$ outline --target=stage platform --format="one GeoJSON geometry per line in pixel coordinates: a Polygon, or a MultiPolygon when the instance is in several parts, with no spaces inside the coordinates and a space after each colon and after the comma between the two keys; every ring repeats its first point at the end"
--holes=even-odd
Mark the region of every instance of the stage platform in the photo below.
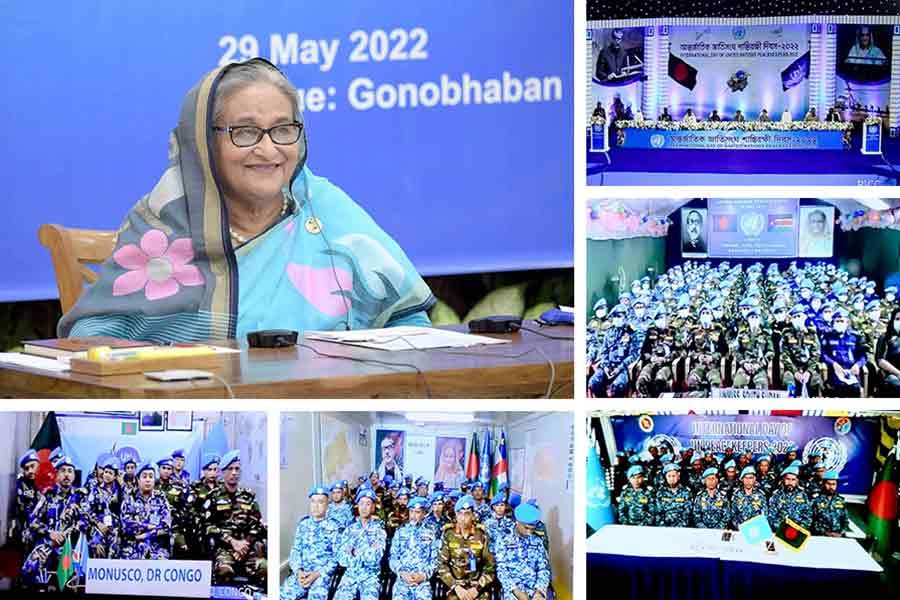
{"type": "MultiPolygon", "coordinates": [[[[854,133],[851,150],[744,150],[736,151],[675,149],[677,150],[612,148],[608,154],[587,151],[587,185],[605,186],[739,185],[744,186],[777,185],[894,186],[900,179],[900,138],[883,138],[884,157],[891,159],[895,173],[881,156],[864,155],[860,153],[861,141],[859,133],[854,133]]],[[[590,147],[590,137],[586,136],[586,148],[590,147]]]]}

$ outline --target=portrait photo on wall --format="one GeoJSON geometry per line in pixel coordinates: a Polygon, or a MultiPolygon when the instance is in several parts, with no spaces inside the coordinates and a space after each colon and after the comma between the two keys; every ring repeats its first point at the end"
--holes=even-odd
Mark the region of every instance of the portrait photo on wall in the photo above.
{"type": "Polygon", "coordinates": [[[448,488],[457,488],[466,479],[464,461],[466,454],[466,439],[462,437],[437,437],[435,445],[435,468],[433,481],[443,481],[448,488]]]}
{"type": "Polygon", "coordinates": [[[389,475],[394,479],[403,479],[404,444],[405,434],[403,431],[382,430],[377,430],[375,438],[376,443],[374,448],[376,469],[382,479],[385,475],[389,475]]]}

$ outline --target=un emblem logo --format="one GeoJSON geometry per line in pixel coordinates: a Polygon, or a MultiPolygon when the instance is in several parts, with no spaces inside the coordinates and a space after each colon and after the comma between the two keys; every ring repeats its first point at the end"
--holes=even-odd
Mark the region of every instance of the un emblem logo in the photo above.
{"type": "Polygon", "coordinates": [[[734,39],[739,40],[743,40],[746,36],[746,28],[741,26],[737,26],[739,27],[734,27],[732,32],[734,39]]]}
{"type": "Polygon", "coordinates": [[[828,437],[823,437],[812,440],[806,444],[803,450],[803,463],[808,462],[808,457],[811,452],[816,450],[821,454],[826,471],[833,470],[841,471],[847,461],[847,450],[838,440],[828,437]]]}
{"type": "Polygon", "coordinates": [[[665,434],[657,434],[647,439],[646,448],[653,446],[659,447],[661,444],[665,444],[671,448],[676,454],[680,454],[682,447],[681,442],[675,437],[665,434]]]}
{"type": "Polygon", "coordinates": [[[762,233],[765,227],[765,218],[761,213],[755,212],[748,212],[740,216],[739,225],[741,230],[747,237],[757,237],[762,233]]]}
{"type": "Polygon", "coordinates": [[[665,144],[665,136],[661,134],[653,134],[650,139],[650,143],[653,148],[662,148],[665,144]]]}

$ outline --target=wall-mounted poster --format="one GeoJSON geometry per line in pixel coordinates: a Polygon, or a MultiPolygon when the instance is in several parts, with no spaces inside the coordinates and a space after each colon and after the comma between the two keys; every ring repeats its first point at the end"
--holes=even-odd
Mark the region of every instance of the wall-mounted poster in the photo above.
{"type": "Polygon", "coordinates": [[[445,488],[458,488],[462,481],[466,480],[465,472],[466,438],[460,437],[437,437],[435,447],[435,469],[433,481],[443,481],[445,488]]]}
{"type": "Polygon", "coordinates": [[[394,480],[402,479],[404,475],[403,471],[405,432],[398,430],[376,430],[375,458],[374,465],[379,477],[383,479],[385,475],[391,475],[394,480]]]}

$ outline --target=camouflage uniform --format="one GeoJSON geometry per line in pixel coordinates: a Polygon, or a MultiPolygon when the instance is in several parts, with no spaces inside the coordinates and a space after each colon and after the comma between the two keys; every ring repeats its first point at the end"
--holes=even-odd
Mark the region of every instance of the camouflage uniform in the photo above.
{"type": "Polygon", "coordinates": [[[453,524],[445,526],[439,557],[437,575],[448,588],[447,600],[459,600],[453,588],[458,584],[466,588],[475,587],[478,591],[477,600],[488,600],[490,596],[490,589],[495,577],[496,568],[494,555],[488,550],[488,536],[481,525],[476,525],[471,534],[465,535],[453,524]]]}
{"type": "Polygon", "coordinates": [[[118,558],[120,547],[120,538],[119,534],[120,522],[120,505],[118,484],[114,482],[109,486],[102,483],[97,484],[88,496],[85,506],[90,527],[88,544],[91,557],[102,558],[118,558]],[[107,527],[107,533],[102,533],[100,529],[101,525],[107,527]]]}
{"type": "Polygon", "coordinates": [[[327,516],[338,524],[341,531],[347,527],[353,520],[353,516],[352,507],[349,502],[344,501],[340,503],[329,503],[327,511],[327,516]]]}
{"type": "Polygon", "coordinates": [[[337,566],[337,547],[340,530],[339,523],[328,517],[318,520],[310,516],[305,516],[298,521],[293,542],[288,561],[291,571],[280,590],[280,600],[298,600],[304,598],[311,600],[326,600],[332,576],[337,566]],[[318,572],[319,576],[309,588],[303,588],[296,575],[301,572],[318,572]]]}
{"type": "Polygon", "coordinates": [[[505,516],[501,518],[496,517],[496,515],[493,515],[482,523],[488,535],[489,543],[489,548],[492,552],[496,552],[496,544],[498,540],[512,532],[515,527],[515,520],[509,516],[505,516]]]}
{"type": "Polygon", "coordinates": [[[810,396],[817,396],[821,394],[823,383],[820,369],[821,361],[821,348],[818,336],[813,328],[809,327],[801,330],[792,327],[784,330],[781,343],[782,382],[785,388],[789,389],[791,385],[795,386],[795,395],[799,396],[801,387],[795,379],[795,373],[805,371],[810,372],[810,378],[807,384],[807,391],[810,396]]]}
{"type": "Polygon", "coordinates": [[[760,514],[765,515],[767,508],[767,500],[765,494],[754,487],[754,488],[748,495],[742,487],[734,491],[732,498],[732,523],[735,530],[740,524],[760,514]]]}
{"type": "Polygon", "coordinates": [[[161,478],[156,487],[159,491],[165,495],[169,504],[172,523],[173,553],[176,558],[185,558],[188,552],[188,540],[194,536],[192,529],[192,516],[190,510],[194,500],[187,483],[181,479],[176,479],[174,476],[164,482],[161,478]]]}
{"type": "Polygon", "coordinates": [[[490,505],[488,501],[485,499],[476,505],[474,512],[479,523],[483,523],[492,516],[492,510],[490,505]]]}
{"type": "Polygon", "coordinates": [[[836,533],[841,534],[849,528],[849,520],[846,507],[846,502],[843,496],[836,493],[831,495],[822,493],[812,499],[812,527],[811,534],[816,535],[825,535],[829,533],[836,533]]]}
{"type": "Polygon", "coordinates": [[[731,522],[731,508],[730,503],[726,495],[721,491],[717,489],[711,497],[705,488],[694,498],[692,515],[695,528],[724,529],[728,528],[731,522]]]}
{"type": "Polygon", "coordinates": [[[431,527],[434,532],[436,538],[440,539],[443,533],[444,528],[449,524],[451,524],[451,520],[446,513],[441,515],[440,519],[436,518],[433,512],[427,515],[424,520],[424,525],[431,527]]]}
{"type": "Polygon", "coordinates": [[[667,389],[675,378],[673,364],[678,356],[673,329],[669,328],[663,330],[653,325],[646,333],[641,352],[642,365],[636,384],[638,395],[642,397],[655,397],[662,391],[667,389]]]}
{"type": "Polygon", "coordinates": [[[26,558],[22,567],[22,577],[25,582],[34,585],[42,580],[42,571],[55,573],[62,546],[56,546],[50,538],[50,533],[56,531],[69,538],[73,548],[78,539],[73,534],[84,533],[87,529],[88,524],[83,504],[86,490],[72,487],[65,489],[57,484],[38,499],[31,516],[30,528],[36,545],[26,558]]]}
{"type": "Polygon", "coordinates": [[[214,543],[214,578],[218,581],[228,580],[236,574],[243,572],[251,579],[265,586],[267,570],[266,550],[267,532],[254,492],[250,489],[239,487],[230,492],[223,483],[207,500],[208,504],[206,508],[207,534],[214,543]],[[232,540],[241,540],[249,543],[249,549],[242,559],[236,559],[231,544],[232,540]]]}
{"type": "Polygon", "coordinates": [[[205,505],[207,500],[219,487],[220,483],[209,484],[202,480],[198,480],[191,484],[188,496],[192,501],[188,508],[192,534],[190,545],[197,556],[208,557],[210,548],[207,546],[205,533],[209,524],[206,519],[206,510],[205,505]]]}
{"type": "Polygon", "coordinates": [[[691,367],[688,376],[688,387],[693,390],[698,390],[704,387],[721,387],[721,359],[723,355],[724,333],[721,326],[715,323],[707,328],[700,326],[695,327],[692,333],[689,354],[691,358],[691,367]]]}
{"type": "Polygon", "coordinates": [[[25,553],[30,552],[33,544],[33,532],[29,525],[31,521],[31,515],[35,506],[43,495],[37,489],[33,480],[29,480],[19,474],[16,480],[16,499],[11,517],[10,537],[13,542],[21,546],[25,553]]]}
{"type": "Polygon", "coordinates": [[[760,327],[755,331],[747,327],[739,329],[734,348],[734,358],[736,370],[734,376],[734,386],[738,388],[747,388],[752,382],[754,389],[768,389],[768,366],[774,354],[770,332],[760,327]]]}
{"type": "Polygon", "coordinates": [[[496,550],[497,577],[501,583],[503,600],[517,600],[513,592],[518,591],[524,592],[530,599],[538,591],[547,599],[551,575],[548,554],[540,540],[533,535],[522,536],[515,530],[497,543],[496,550]]]}
{"type": "Polygon", "coordinates": [[[630,484],[623,491],[618,500],[618,507],[619,523],[626,525],[653,525],[654,518],[654,507],[653,492],[646,488],[642,487],[636,490],[630,484]]]}
{"type": "Polygon", "coordinates": [[[655,522],[657,526],[672,527],[689,527],[692,507],[691,493],[685,486],[679,483],[675,488],[665,485],[656,491],[655,504],[655,522]]]}
{"type": "Polygon", "coordinates": [[[145,498],[139,491],[125,500],[122,507],[121,518],[122,526],[121,557],[128,560],[157,559],[169,559],[171,550],[171,518],[169,506],[164,494],[154,489],[151,495],[145,498]],[[136,539],[140,535],[145,535],[145,539],[136,539]]]}
{"type": "Polygon", "coordinates": [[[365,526],[358,517],[340,534],[338,552],[338,563],[346,568],[333,600],[353,600],[359,593],[359,600],[378,600],[380,585],[379,577],[382,559],[387,545],[385,529],[382,521],[373,517],[365,526]]]}
{"type": "Polygon", "coordinates": [[[390,569],[397,577],[393,590],[393,599],[398,600],[429,600],[432,596],[430,580],[436,569],[441,543],[441,538],[436,536],[433,529],[423,524],[414,524],[410,522],[401,527],[397,532],[391,545],[389,563],[390,569]],[[400,575],[402,573],[422,573],[426,577],[423,581],[413,586],[406,583],[400,575]]]}
{"type": "Polygon", "coordinates": [[[805,492],[799,487],[789,492],[782,487],[777,490],[768,501],[768,518],[773,531],[781,525],[785,518],[790,518],[799,525],[807,529],[811,528],[812,518],[812,509],[811,504],[805,492]]]}

